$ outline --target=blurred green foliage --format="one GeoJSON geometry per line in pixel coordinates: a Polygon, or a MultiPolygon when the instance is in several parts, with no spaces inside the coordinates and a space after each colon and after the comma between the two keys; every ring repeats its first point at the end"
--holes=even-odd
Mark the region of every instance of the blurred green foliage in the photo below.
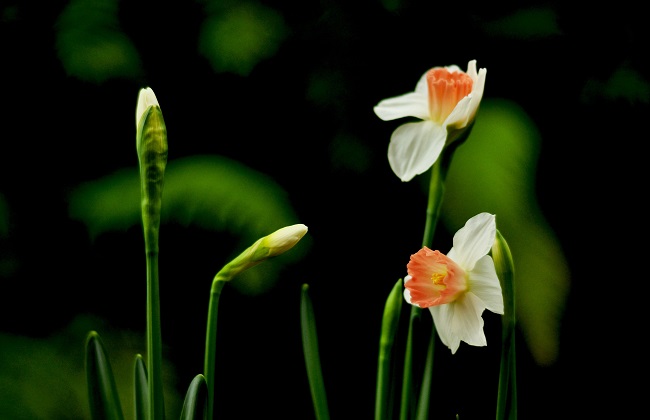
{"type": "Polygon", "coordinates": [[[517,322],[527,341],[531,352],[540,364],[551,364],[556,361],[559,350],[560,325],[570,285],[570,273],[561,245],[538,206],[536,194],[536,171],[541,139],[540,135],[534,123],[516,103],[501,99],[484,99],[482,103],[470,138],[456,150],[447,178],[447,191],[442,211],[442,220],[451,231],[462,225],[471,216],[483,211],[496,214],[498,228],[509,243],[515,263],[515,283],[517,322]]]}
{"type": "Polygon", "coordinates": [[[499,37],[526,39],[539,39],[559,35],[561,31],[557,21],[557,14],[551,7],[536,7],[534,8],[525,8],[514,11],[513,13],[488,22],[483,25],[486,32],[492,36],[499,37]]]}
{"type": "Polygon", "coordinates": [[[582,100],[586,103],[592,103],[602,101],[613,101],[624,100],[630,104],[641,103],[647,104],[650,103],[650,82],[644,78],[637,70],[624,63],[613,71],[606,80],[601,80],[594,78],[589,80],[586,84],[582,92],[582,100]]]}
{"type": "Polygon", "coordinates": [[[56,47],[59,58],[67,73],[82,80],[98,83],[114,78],[136,79],[141,73],[141,62],[136,48],[127,36],[121,31],[118,18],[118,2],[114,0],[71,0],[60,15],[57,24],[57,32],[56,47]]]}
{"type": "MultiPolygon", "coordinates": [[[[282,227],[300,223],[285,190],[269,177],[233,160],[224,157],[205,155],[188,157],[169,161],[166,169],[161,218],[161,224],[173,221],[185,226],[193,225],[209,230],[228,233],[239,239],[239,246],[232,250],[230,257],[222,260],[224,264],[258,239],[282,227]]],[[[84,222],[93,238],[110,230],[124,230],[141,223],[139,174],[137,168],[121,170],[104,178],[81,185],[70,194],[70,218],[84,222]]],[[[262,268],[254,267],[244,273],[231,285],[246,294],[258,294],[272,288],[283,265],[299,259],[308,251],[310,239],[306,236],[291,251],[266,262],[262,268]]],[[[220,262],[221,256],[215,255],[215,261],[220,262]]],[[[215,275],[220,267],[215,266],[215,275]]]]}
{"type": "MultiPolygon", "coordinates": [[[[0,333],[0,408],[0,418],[16,420],[50,419],[73,420],[84,420],[90,418],[84,361],[84,342],[89,330],[98,328],[104,338],[126,420],[134,418],[133,396],[133,367],[136,353],[144,353],[145,347],[144,337],[133,332],[113,329],[101,320],[91,316],[79,315],[65,329],[43,338],[31,338],[4,333],[0,333]]],[[[163,375],[165,383],[165,404],[172,418],[179,418],[183,397],[174,392],[176,379],[172,363],[165,363],[163,375]]]]}
{"type": "Polygon", "coordinates": [[[201,29],[199,44],[199,52],[208,59],[216,73],[229,72],[244,76],[248,75],[259,62],[275,55],[281,43],[289,35],[289,29],[284,23],[282,15],[275,10],[255,1],[227,2],[225,8],[222,1],[206,0],[206,17],[201,29]]]}

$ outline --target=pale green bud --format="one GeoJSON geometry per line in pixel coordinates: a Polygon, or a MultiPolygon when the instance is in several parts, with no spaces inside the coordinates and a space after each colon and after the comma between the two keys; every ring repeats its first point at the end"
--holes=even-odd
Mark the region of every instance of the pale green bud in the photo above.
{"type": "Polygon", "coordinates": [[[156,251],[161,208],[164,173],[167,161],[168,148],[167,141],[167,130],[157,98],[151,88],[142,88],[139,93],[136,111],[136,145],[140,167],[141,183],[142,216],[145,233],[145,240],[147,251],[156,251]]]}
{"type": "Polygon", "coordinates": [[[253,256],[254,260],[262,260],[282,254],[292,248],[306,233],[308,229],[306,225],[302,224],[296,224],[279,229],[271,234],[264,237],[256,242],[258,245],[253,256]]]}
{"type": "Polygon", "coordinates": [[[495,240],[491,250],[496,272],[501,284],[504,300],[504,325],[515,324],[515,271],[513,258],[507,242],[500,232],[497,229],[495,240]]]}
{"type": "Polygon", "coordinates": [[[148,87],[146,88],[142,88],[139,93],[137,105],[136,110],[136,129],[139,125],[140,121],[143,116],[144,112],[147,111],[150,106],[159,106],[159,103],[152,89],[148,87]]]}
{"type": "Polygon", "coordinates": [[[293,248],[308,231],[307,225],[301,224],[296,224],[290,226],[284,227],[258,240],[220,270],[214,279],[221,281],[228,281],[247,269],[252,267],[268,259],[279,255],[293,248]]]}

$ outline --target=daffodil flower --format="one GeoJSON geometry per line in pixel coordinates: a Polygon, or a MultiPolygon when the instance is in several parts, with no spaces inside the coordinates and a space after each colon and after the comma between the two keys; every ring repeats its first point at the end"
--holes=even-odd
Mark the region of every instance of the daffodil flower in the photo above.
{"type": "Polygon", "coordinates": [[[502,291],[492,258],[488,253],[495,242],[496,232],[495,216],[488,213],[481,213],[467,220],[466,225],[454,235],[453,246],[447,255],[425,247],[411,256],[407,268],[408,275],[404,279],[404,297],[407,302],[422,308],[428,308],[432,316],[441,341],[455,353],[463,341],[474,346],[486,346],[487,342],[483,329],[484,324],[482,313],[486,309],[498,314],[504,314],[504,307],[502,291]]]}
{"type": "Polygon", "coordinates": [[[476,70],[476,59],[468,62],[468,72],[462,72],[458,66],[436,67],[429,70],[420,78],[414,91],[403,95],[382,100],[374,107],[374,111],[379,118],[386,121],[407,117],[415,117],[423,121],[403,124],[394,131],[391,137],[388,152],[389,163],[395,174],[404,182],[409,181],[415,176],[423,173],[435,163],[445,146],[459,138],[473,123],[483,95],[486,73],[486,69],[476,70]]]}

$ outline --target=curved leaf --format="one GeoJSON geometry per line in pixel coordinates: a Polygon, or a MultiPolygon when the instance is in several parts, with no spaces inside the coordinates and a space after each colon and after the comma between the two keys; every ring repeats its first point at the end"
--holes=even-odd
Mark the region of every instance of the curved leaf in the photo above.
{"type": "Polygon", "coordinates": [[[402,292],[402,279],[400,278],[394,285],[390,292],[385,304],[382,320],[377,373],[377,383],[375,403],[375,420],[390,419],[393,408],[393,399],[392,392],[396,387],[395,375],[391,375],[392,355],[395,338],[397,333],[402,306],[403,297],[402,292]]]}
{"type": "Polygon", "coordinates": [[[189,385],[180,417],[181,420],[203,420],[207,418],[208,400],[208,394],[207,383],[204,376],[201,374],[197,374],[189,385]]]}
{"type": "Polygon", "coordinates": [[[144,360],[141,354],[137,354],[135,358],[134,371],[134,402],[135,420],[146,420],[148,416],[148,411],[149,397],[147,371],[144,360]]]}
{"type": "Polygon", "coordinates": [[[319,354],[318,340],[315,321],[315,317],[311,300],[308,293],[309,285],[305,284],[302,287],[300,313],[303,348],[307,371],[315,413],[318,420],[329,420],[329,413],[319,354]]]}
{"type": "Polygon", "coordinates": [[[90,410],[92,419],[111,420],[123,420],[123,414],[111,366],[101,339],[99,335],[96,331],[92,331],[87,335],[86,346],[86,357],[85,362],[90,410]]]}

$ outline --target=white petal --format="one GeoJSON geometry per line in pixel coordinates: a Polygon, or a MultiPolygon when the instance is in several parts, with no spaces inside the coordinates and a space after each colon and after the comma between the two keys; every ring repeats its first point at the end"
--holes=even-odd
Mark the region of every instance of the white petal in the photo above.
{"type": "Polygon", "coordinates": [[[470,60],[468,63],[467,70],[466,72],[472,79],[475,83],[477,77],[476,64],[477,60],[470,60]]]}
{"type": "Polygon", "coordinates": [[[460,338],[454,333],[452,328],[453,306],[449,304],[444,305],[428,307],[432,315],[437,332],[443,344],[450,348],[454,355],[460,345],[460,338]]]}
{"type": "Polygon", "coordinates": [[[496,273],[493,260],[488,254],[478,261],[469,275],[469,281],[471,286],[471,292],[481,299],[487,309],[498,314],[504,314],[504,309],[503,296],[500,282],[496,273]]]}
{"type": "MultiPolygon", "coordinates": [[[[450,126],[456,129],[464,128],[470,120],[470,116],[472,112],[471,106],[476,102],[472,102],[472,98],[471,93],[459,101],[454,108],[450,114],[448,115],[443,124],[445,126],[450,126]]],[[[474,109],[474,114],[476,113],[476,109],[474,109]]]]}
{"type": "Polygon", "coordinates": [[[399,96],[382,100],[374,107],[374,111],[378,117],[385,121],[412,116],[423,120],[429,118],[428,98],[426,93],[418,92],[411,92],[406,94],[399,96]]]}
{"type": "Polygon", "coordinates": [[[470,96],[470,103],[468,106],[468,120],[466,123],[473,121],[483,96],[486,76],[486,69],[483,68],[479,70],[477,79],[474,82],[472,91],[469,96],[470,96]]]}
{"type": "Polygon", "coordinates": [[[149,106],[159,105],[158,101],[152,89],[148,87],[146,88],[142,88],[139,93],[138,98],[136,110],[136,128],[138,127],[140,120],[142,116],[149,106]]]}
{"type": "MultiPolygon", "coordinates": [[[[411,301],[411,291],[405,287],[404,290],[404,300],[408,303],[412,305],[413,304],[411,301]]],[[[406,279],[404,279],[404,284],[406,284],[406,279]]]]}
{"type": "Polygon", "coordinates": [[[388,153],[388,157],[390,165],[396,175],[404,182],[410,181],[414,176],[422,173],[429,169],[435,162],[438,158],[445,144],[446,138],[446,130],[442,127],[430,121],[423,121],[421,122],[404,124],[399,127],[393,132],[389,146],[388,153]]]}
{"type": "Polygon", "coordinates": [[[425,95],[428,99],[428,88],[427,75],[428,71],[426,71],[419,79],[417,84],[416,85],[415,92],[418,93],[425,95]]]}
{"type": "Polygon", "coordinates": [[[453,246],[447,255],[467,271],[472,271],[477,261],[489,252],[495,240],[496,234],[496,223],[494,215],[487,213],[480,213],[467,221],[464,227],[458,230],[454,236],[453,241],[453,246]]]}
{"type": "Polygon", "coordinates": [[[444,123],[445,126],[451,126],[458,129],[466,126],[474,120],[483,95],[486,75],[486,69],[480,69],[478,75],[476,73],[476,61],[474,60],[468,64],[468,69],[467,74],[472,78],[473,82],[472,90],[469,95],[459,101],[455,108],[446,119],[444,123]]]}
{"type": "Polygon", "coordinates": [[[484,309],[483,302],[471,292],[467,292],[464,296],[448,306],[453,306],[454,308],[451,327],[454,334],[458,336],[460,340],[464,341],[469,344],[475,346],[487,346],[486,338],[483,330],[484,322],[481,316],[484,309]]]}
{"type": "Polygon", "coordinates": [[[475,99],[480,102],[482,98],[484,90],[487,69],[483,68],[479,70],[478,75],[473,85],[472,94],[475,99]]]}
{"type": "Polygon", "coordinates": [[[452,65],[448,66],[445,66],[445,69],[451,73],[459,72],[463,72],[462,71],[457,65],[452,65]]]}

